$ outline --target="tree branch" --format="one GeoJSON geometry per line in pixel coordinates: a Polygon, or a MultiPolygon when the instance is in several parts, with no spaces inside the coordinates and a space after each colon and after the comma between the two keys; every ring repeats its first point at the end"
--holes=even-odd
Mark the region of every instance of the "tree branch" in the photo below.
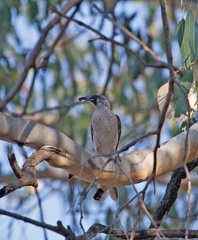
{"type": "MultiPolygon", "coordinates": [[[[87,240],[87,238],[91,239],[100,233],[103,233],[107,235],[112,236],[123,239],[130,239],[131,234],[132,233],[128,231],[128,232],[122,230],[116,229],[112,229],[109,227],[99,224],[93,224],[85,234],[77,237],[78,240],[87,240]]],[[[135,233],[134,239],[137,240],[141,239],[145,239],[158,236],[158,230],[156,229],[150,229],[146,230],[140,230],[135,233]]],[[[164,237],[179,238],[183,238],[185,234],[185,230],[183,229],[172,229],[170,230],[160,230],[162,233],[164,237]]],[[[193,238],[198,237],[198,231],[194,230],[189,230],[189,238],[193,238]]]]}
{"type": "MultiPolygon", "coordinates": [[[[52,231],[65,237],[68,239],[73,240],[84,240],[91,239],[97,235],[97,234],[101,233],[123,239],[127,239],[128,240],[130,238],[131,232],[127,232],[119,229],[112,229],[111,227],[105,226],[101,224],[93,224],[84,235],[81,235],[77,237],[75,235],[71,230],[69,225],[67,229],[64,227],[60,221],[57,222],[57,226],[55,226],[37,221],[27,217],[21,216],[21,215],[0,209],[0,214],[8,216],[34,225],[52,231]]],[[[158,235],[158,230],[154,229],[149,229],[147,230],[140,230],[136,232],[135,237],[134,239],[138,240],[139,239],[146,239],[150,237],[154,237],[158,235]]],[[[171,237],[183,238],[185,234],[185,229],[173,229],[169,230],[161,230],[161,231],[165,237],[171,237]]],[[[189,230],[189,238],[198,238],[198,231],[194,230],[189,230]]]]}
{"type": "MultiPolygon", "coordinates": [[[[93,32],[99,36],[101,37],[99,38],[98,38],[90,40],[88,41],[102,40],[106,41],[111,42],[111,43],[124,48],[125,49],[127,53],[129,53],[135,57],[142,65],[142,66],[146,67],[161,68],[168,68],[168,64],[158,59],[158,61],[154,61],[154,63],[148,63],[140,56],[130,48],[127,46],[111,38],[109,38],[104,35],[99,31],[86,24],[81,21],[69,17],[63,14],[59,11],[57,9],[55,6],[52,6],[52,11],[65,18],[72,21],[85,28],[93,32]]],[[[178,70],[178,68],[174,66],[174,70],[177,71],[178,71],[178,73],[181,77],[184,75],[182,71],[178,70]]]]}
{"type": "MultiPolygon", "coordinates": [[[[111,45],[111,53],[109,54],[111,54],[110,58],[111,56],[110,63],[108,69],[108,71],[104,86],[101,94],[104,95],[106,95],[106,91],[110,80],[111,78],[112,77],[113,77],[112,69],[113,65],[115,62],[115,55],[114,57],[115,51],[115,45],[113,42],[111,45]]],[[[111,38],[113,40],[116,34],[116,28],[117,27],[113,26],[113,30],[111,38]]],[[[115,19],[114,9],[116,5],[117,2],[116,1],[114,7],[111,12],[111,13],[114,19],[115,19]]]]}
{"type": "Polygon", "coordinates": [[[32,154],[25,162],[23,166],[23,169],[20,169],[16,161],[15,156],[12,151],[9,155],[9,161],[14,173],[15,173],[16,177],[18,178],[15,182],[7,184],[7,185],[0,189],[0,198],[22,187],[27,186],[32,186],[36,188],[38,185],[38,183],[36,177],[36,170],[35,168],[37,164],[38,164],[45,159],[49,158],[48,157],[45,151],[39,150],[38,151],[32,154]]]}
{"type": "MultiPolygon", "coordinates": [[[[153,220],[157,223],[158,227],[159,227],[163,218],[169,211],[172,206],[176,200],[178,195],[178,192],[180,188],[181,181],[186,178],[186,172],[184,168],[184,166],[173,171],[173,173],[169,182],[167,186],[166,191],[163,198],[155,212],[153,216],[153,220]]],[[[187,164],[188,170],[189,172],[198,166],[198,159],[196,159],[191,162],[187,164]]],[[[153,228],[153,224],[152,225],[151,223],[150,228],[153,228]]]]}
{"type": "Polygon", "coordinates": [[[37,221],[27,217],[14,213],[1,209],[0,208],[0,213],[1,215],[5,215],[16,219],[21,220],[28,223],[32,224],[39,227],[44,228],[48,230],[52,231],[66,237],[73,237],[70,239],[74,239],[73,236],[73,234],[71,234],[70,230],[65,229],[59,220],[57,223],[57,226],[52,226],[52,225],[37,221]]]}
{"type": "Polygon", "coordinates": [[[122,31],[124,33],[129,37],[137,42],[141,47],[146,52],[152,57],[154,61],[159,62],[161,61],[159,56],[158,56],[142,41],[126,28],[121,25],[106,13],[101,10],[95,3],[93,6],[93,7],[106,18],[122,31]]]}
{"type": "MultiPolygon", "coordinates": [[[[118,187],[132,184],[130,182],[137,183],[147,180],[151,174],[153,169],[153,149],[136,150],[120,157],[121,161],[109,161],[109,159],[116,159],[118,153],[116,152],[106,157],[102,157],[98,155],[92,155],[86,151],[67,136],[56,130],[41,124],[28,120],[7,116],[0,112],[0,121],[1,125],[0,130],[0,138],[1,140],[17,144],[20,146],[28,146],[37,150],[24,165],[23,170],[29,176],[29,180],[33,180],[35,175],[34,168],[38,163],[44,159],[48,159],[48,163],[52,166],[57,168],[61,168],[67,171],[67,173],[87,182],[98,184],[105,187],[107,191],[111,186],[118,187]],[[28,161],[32,159],[33,163],[28,161]]],[[[181,161],[185,153],[185,142],[187,132],[185,131],[176,136],[160,146],[157,152],[157,163],[156,176],[158,176],[171,171],[183,165],[181,161]]],[[[198,122],[189,129],[188,141],[189,143],[189,149],[185,161],[188,162],[198,157],[198,122]]],[[[16,184],[16,190],[18,185],[16,184]]]]}
{"type": "MultiPolygon", "coordinates": [[[[62,28],[55,38],[54,42],[53,43],[50,47],[46,55],[45,55],[41,64],[39,67],[39,68],[43,68],[46,69],[48,65],[49,58],[53,52],[55,47],[60,40],[69,24],[71,20],[69,18],[66,23],[62,26],[62,28]]],[[[80,5],[81,2],[77,3],[79,4],[76,4],[76,8],[72,14],[71,15],[71,19],[73,18],[76,13],[79,9],[80,5]]]]}
{"type": "Polygon", "coordinates": [[[172,54],[170,46],[169,37],[169,26],[167,18],[164,0],[160,0],[161,12],[163,25],[164,35],[164,43],[166,51],[167,59],[168,63],[168,67],[170,75],[169,88],[165,103],[161,112],[157,130],[157,136],[156,143],[154,149],[153,169],[152,174],[153,179],[155,179],[156,171],[158,162],[157,159],[157,153],[160,146],[161,131],[166,117],[166,113],[170,103],[174,88],[175,77],[174,72],[174,67],[172,61],[172,54]]]}
{"type": "MultiPolygon", "coordinates": [[[[34,67],[35,63],[35,61],[41,50],[41,48],[48,34],[48,33],[53,27],[55,25],[60,21],[61,17],[59,16],[55,16],[47,25],[43,30],[39,39],[37,43],[25,62],[23,71],[22,72],[19,78],[19,79],[13,87],[11,88],[6,97],[1,103],[0,101],[0,110],[1,110],[5,107],[8,102],[12,100],[12,99],[15,95],[20,89],[25,80],[30,68],[34,67]]],[[[84,0],[69,0],[71,1],[67,1],[67,3],[63,8],[61,12],[63,14],[64,14],[70,10],[73,6],[77,5],[84,0]]]]}

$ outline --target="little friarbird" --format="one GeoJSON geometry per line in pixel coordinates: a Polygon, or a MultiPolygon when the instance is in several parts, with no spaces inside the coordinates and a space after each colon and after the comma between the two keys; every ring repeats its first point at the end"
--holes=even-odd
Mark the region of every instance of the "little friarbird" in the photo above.
{"type": "MultiPolygon", "coordinates": [[[[95,151],[102,156],[113,154],[117,149],[120,138],[121,132],[121,122],[119,117],[111,111],[111,105],[107,98],[105,96],[101,95],[94,95],[90,97],[81,97],[80,96],[79,101],[87,101],[91,103],[95,108],[95,110],[92,116],[91,130],[91,134],[94,147],[95,151]]],[[[94,197],[95,200],[100,201],[104,199],[105,193],[101,186],[97,191],[94,197]]],[[[118,195],[116,187],[112,186],[109,190],[109,193],[112,199],[116,201],[118,199],[118,195]]]]}

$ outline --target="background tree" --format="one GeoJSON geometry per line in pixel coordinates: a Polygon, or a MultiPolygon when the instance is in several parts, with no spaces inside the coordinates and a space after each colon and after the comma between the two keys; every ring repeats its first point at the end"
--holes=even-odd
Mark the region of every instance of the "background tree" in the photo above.
{"type": "MultiPolygon", "coordinates": [[[[0,37],[1,97],[0,108],[3,113],[22,118],[28,118],[52,127],[64,133],[88,151],[93,151],[90,135],[91,107],[77,103],[78,97],[98,93],[107,95],[112,103],[114,112],[120,116],[123,125],[120,146],[124,146],[132,140],[154,129],[158,129],[159,133],[143,139],[129,149],[158,148],[159,144],[178,134],[181,130],[178,122],[185,121],[182,126],[187,129],[192,124],[197,101],[196,89],[197,63],[197,4],[192,1],[167,1],[166,9],[163,1],[158,2],[150,1],[83,1],[79,0],[67,1],[16,1],[0,2],[1,33],[0,37]],[[165,119],[165,111],[170,120],[165,119]],[[166,84],[170,78],[169,85],[166,84]]],[[[37,238],[52,239],[63,239],[62,235],[76,238],[69,230],[62,227],[69,225],[76,236],[84,234],[92,226],[87,235],[90,239],[98,233],[97,238],[105,238],[99,232],[127,237],[127,230],[132,238],[136,231],[158,225],[170,231],[158,233],[170,237],[184,237],[185,230],[192,238],[197,231],[197,216],[196,170],[193,170],[190,179],[193,188],[188,187],[186,182],[181,183],[181,179],[186,177],[186,171],[181,169],[174,171],[171,181],[168,185],[165,178],[158,179],[147,187],[146,183],[135,186],[138,191],[145,190],[142,198],[137,197],[133,186],[119,188],[119,202],[115,203],[107,198],[101,205],[91,198],[95,192],[94,186],[80,203],[81,195],[89,184],[73,179],[69,181],[66,172],[51,167],[43,162],[38,168],[39,187],[36,191],[31,187],[23,188],[1,199],[1,231],[3,239],[32,238],[32,231],[37,238]],[[59,219],[58,226],[53,228],[43,222],[55,225],[59,219]],[[24,223],[18,220],[32,221],[32,225],[24,223]],[[157,208],[165,192],[167,186],[166,194],[158,209],[157,208]],[[174,227],[184,231],[171,231],[174,227]],[[59,234],[53,235],[49,228],[59,234]],[[33,225],[42,226],[42,231],[33,225]],[[98,222],[104,225],[92,225],[98,222]],[[152,215],[156,223],[151,221],[152,215]]],[[[1,180],[2,186],[11,181],[13,176],[5,156],[12,147],[21,166],[33,149],[1,143],[1,180]]],[[[187,165],[190,171],[198,165],[196,160],[187,165]]],[[[153,229],[153,232],[141,233],[151,237],[157,233],[153,229]]]]}

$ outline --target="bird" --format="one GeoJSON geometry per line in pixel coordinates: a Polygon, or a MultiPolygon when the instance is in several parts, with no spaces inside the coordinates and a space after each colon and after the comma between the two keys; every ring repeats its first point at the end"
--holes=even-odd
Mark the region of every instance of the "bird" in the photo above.
{"type": "MultiPolygon", "coordinates": [[[[111,105],[109,101],[106,96],[102,95],[93,95],[89,97],[80,97],[78,101],[86,101],[91,103],[95,107],[95,111],[93,112],[91,126],[91,135],[94,148],[97,153],[102,156],[107,156],[114,153],[117,149],[119,143],[121,132],[121,122],[119,116],[113,113],[111,109],[111,105]]],[[[99,187],[95,195],[94,194],[94,199],[98,201],[103,201],[106,194],[106,191],[99,187]]],[[[118,197],[117,187],[112,187],[108,190],[110,195],[113,200],[117,201],[118,197]]]]}

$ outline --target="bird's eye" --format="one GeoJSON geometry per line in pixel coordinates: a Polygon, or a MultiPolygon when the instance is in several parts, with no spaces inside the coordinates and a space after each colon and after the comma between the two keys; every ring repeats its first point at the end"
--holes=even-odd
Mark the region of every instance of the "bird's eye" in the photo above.
{"type": "Polygon", "coordinates": [[[90,98],[90,100],[95,106],[96,104],[96,98],[90,98]]]}

